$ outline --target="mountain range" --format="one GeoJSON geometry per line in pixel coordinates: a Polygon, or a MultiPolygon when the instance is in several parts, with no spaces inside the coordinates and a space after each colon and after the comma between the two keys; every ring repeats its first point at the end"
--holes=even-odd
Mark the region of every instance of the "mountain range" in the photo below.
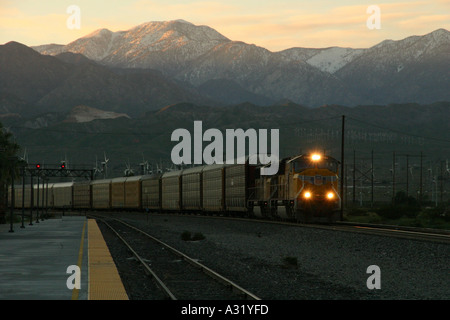
{"type": "Polygon", "coordinates": [[[31,47],[12,41],[0,46],[0,115],[21,116],[52,112],[68,112],[75,106],[82,105],[136,117],[168,105],[185,102],[201,105],[223,106],[249,102],[264,106],[272,105],[288,100],[307,107],[316,107],[327,104],[336,104],[349,106],[414,102],[423,104],[450,100],[450,31],[439,29],[422,36],[413,36],[398,41],[386,40],[370,48],[290,48],[276,53],[259,46],[229,39],[208,26],[197,26],[183,20],[169,21],[144,23],[128,30],[115,32],[105,29],[98,30],[66,45],[50,44],[31,47]]]}

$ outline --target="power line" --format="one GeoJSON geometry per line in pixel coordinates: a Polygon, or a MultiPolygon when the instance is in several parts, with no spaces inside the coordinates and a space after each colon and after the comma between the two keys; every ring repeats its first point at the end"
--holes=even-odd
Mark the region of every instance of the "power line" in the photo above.
{"type": "Polygon", "coordinates": [[[420,138],[442,142],[450,143],[450,140],[437,138],[424,136],[408,133],[393,129],[374,124],[372,123],[351,117],[347,117],[355,121],[381,129],[386,130],[400,134],[413,137],[420,138]]]}

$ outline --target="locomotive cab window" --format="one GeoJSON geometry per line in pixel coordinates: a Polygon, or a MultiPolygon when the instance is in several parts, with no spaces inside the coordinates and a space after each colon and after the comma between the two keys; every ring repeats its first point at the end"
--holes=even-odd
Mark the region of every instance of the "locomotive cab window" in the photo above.
{"type": "Polygon", "coordinates": [[[338,166],[338,162],[334,160],[328,159],[326,160],[324,160],[318,163],[317,164],[317,168],[322,169],[327,169],[333,172],[337,172],[338,166]]]}
{"type": "Polygon", "coordinates": [[[314,160],[304,157],[306,158],[296,159],[293,163],[293,168],[294,172],[298,173],[307,169],[317,168],[320,169],[327,169],[333,172],[337,172],[338,166],[338,161],[337,161],[333,159],[326,158],[322,158],[318,160],[314,160]]]}
{"type": "Polygon", "coordinates": [[[293,163],[293,167],[295,172],[300,172],[306,169],[314,167],[313,166],[313,164],[308,161],[304,159],[298,159],[293,163]]]}

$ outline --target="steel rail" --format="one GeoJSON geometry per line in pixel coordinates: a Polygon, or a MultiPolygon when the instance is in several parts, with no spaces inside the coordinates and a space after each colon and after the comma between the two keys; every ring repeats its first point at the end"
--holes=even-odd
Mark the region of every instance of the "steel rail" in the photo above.
{"type": "Polygon", "coordinates": [[[231,287],[233,291],[246,297],[246,299],[257,300],[262,300],[252,293],[245,289],[241,287],[232,281],[223,276],[206,266],[191,258],[185,254],[167,244],[156,238],[150,235],[144,231],[125,222],[119,219],[111,218],[141,233],[163,246],[182,258],[194,266],[202,270],[206,274],[218,281],[226,285],[231,287]]]}
{"type": "Polygon", "coordinates": [[[406,230],[397,228],[393,228],[373,227],[361,225],[356,225],[350,226],[341,226],[335,230],[341,230],[345,231],[356,232],[374,235],[386,236],[406,239],[437,242],[444,243],[450,243],[450,235],[446,234],[434,233],[406,230]]]}
{"type": "Polygon", "coordinates": [[[101,220],[104,224],[110,228],[115,234],[125,245],[133,254],[144,267],[151,275],[166,296],[172,300],[178,300],[175,296],[165,284],[139,255],[138,253],[133,250],[133,249],[119,233],[109,224],[103,219],[97,217],[97,219],[101,220]]]}

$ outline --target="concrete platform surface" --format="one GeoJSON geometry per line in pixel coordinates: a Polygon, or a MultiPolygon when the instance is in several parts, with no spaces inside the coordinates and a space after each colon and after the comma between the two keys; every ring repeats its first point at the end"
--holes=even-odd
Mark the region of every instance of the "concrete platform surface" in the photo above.
{"type": "Polygon", "coordinates": [[[83,217],[64,217],[60,219],[48,219],[32,225],[25,224],[25,228],[20,228],[20,224],[15,224],[11,234],[9,225],[0,225],[0,300],[88,300],[88,266],[87,219],[83,217]],[[68,266],[79,266],[81,271],[80,282],[80,289],[72,288],[75,283],[75,271],[68,271],[68,266]]]}

